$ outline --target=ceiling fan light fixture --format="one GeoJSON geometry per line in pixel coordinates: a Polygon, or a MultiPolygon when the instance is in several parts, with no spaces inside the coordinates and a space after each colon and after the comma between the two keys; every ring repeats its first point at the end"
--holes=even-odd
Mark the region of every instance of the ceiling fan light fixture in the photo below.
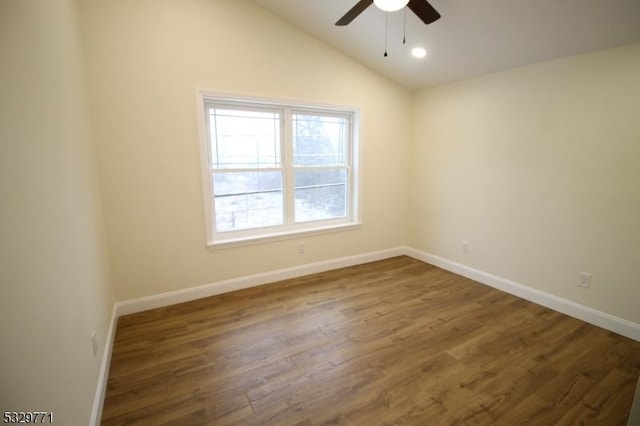
{"type": "Polygon", "coordinates": [[[374,4],[380,9],[386,12],[393,12],[401,9],[405,7],[409,2],[409,0],[374,0],[374,4]]]}

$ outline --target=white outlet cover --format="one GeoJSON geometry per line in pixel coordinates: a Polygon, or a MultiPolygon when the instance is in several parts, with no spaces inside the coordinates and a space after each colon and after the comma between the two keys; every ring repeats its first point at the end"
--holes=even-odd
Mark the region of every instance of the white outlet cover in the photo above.
{"type": "Polygon", "coordinates": [[[98,343],[96,337],[96,333],[94,330],[91,334],[91,337],[92,349],[94,357],[96,357],[98,353],[98,343]]]}
{"type": "Polygon", "coordinates": [[[579,281],[578,286],[584,288],[589,288],[592,275],[590,273],[584,272],[579,272],[579,281]]]}

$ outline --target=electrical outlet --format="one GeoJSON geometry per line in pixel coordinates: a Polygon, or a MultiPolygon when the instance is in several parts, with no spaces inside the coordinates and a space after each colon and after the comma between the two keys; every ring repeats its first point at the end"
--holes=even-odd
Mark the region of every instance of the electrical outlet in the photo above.
{"type": "Polygon", "coordinates": [[[92,349],[94,357],[96,357],[98,353],[98,344],[95,331],[92,331],[91,335],[91,339],[92,349]]]}
{"type": "Polygon", "coordinates": [[[469,241],[465,241],[467,240],[461,242],[460,249],[462,253],[467,254],[469,253],[470,245],[469,241]]]}
{"type": "Polygon", "coordinates": [[[591,275],[590,273],[584,272],[579,272],[579,279],[578,286],[587,289],[590,287],[591,275]]]}
{"type": "Polygon", "coordinates": [[[304,242],[300,242],[297,244],[297,248],[298,254],[304,254],[306,249],[305,247],[305,243],[304,242]]]}

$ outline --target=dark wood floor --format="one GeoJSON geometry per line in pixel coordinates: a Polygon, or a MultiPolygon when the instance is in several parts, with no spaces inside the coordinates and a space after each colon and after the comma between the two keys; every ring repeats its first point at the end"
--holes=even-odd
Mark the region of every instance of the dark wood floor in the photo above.
{"type": "Polygon", "coordinates": [[[328,424],[361,425],[406,424],[411,425],[575,425],[626,425],[640,369],[640,343],[634,341],[409,258],[399,257],[122,317],[118,323],[102,420],[103,425],[215,424],[314,425],[328,424]]]}

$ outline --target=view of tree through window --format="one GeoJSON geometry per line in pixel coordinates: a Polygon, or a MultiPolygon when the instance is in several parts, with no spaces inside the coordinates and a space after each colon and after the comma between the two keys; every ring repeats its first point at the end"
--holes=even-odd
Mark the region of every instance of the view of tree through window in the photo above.
{"type": "Polygon", "coordinates": [[[211,179],[216,233],[285,226],[348,218],[351,174],[350,166],[352,114],[309,110],[299,111],[287,108],[256,105],[233,105],[206,103],[211,179]]]}
{"type": "Polygon", "coordinates": [[[213,187],[215,207],[216,231],[221,232],[279,225],[283,225],[283,178],[281,169],[281,146],[280,127],[281,113],[274,111],[243,110],[222,108],[209,108],[209,119],[212,169],[213,169],[213,187]]]}
{"type": "Polygon", "coordinates": [[[348,121],[343,117],[329,117],[325,116],[294,114],[293,119],[293,159],[295,171],[294,181],[295,195],[295,222],[302,222],[342,217],[346,216],[347,174],[346,167],[347,163],[348,121]]]}

